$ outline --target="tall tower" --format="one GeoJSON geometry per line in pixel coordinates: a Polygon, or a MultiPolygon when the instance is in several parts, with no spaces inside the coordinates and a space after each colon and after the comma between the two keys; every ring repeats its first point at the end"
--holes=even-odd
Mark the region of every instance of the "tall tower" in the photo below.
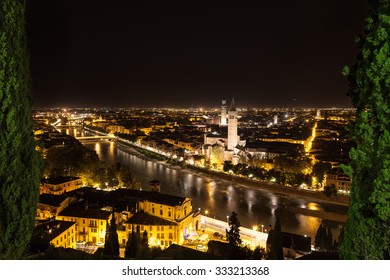
{"type": "Polygon", "coordinates": [[[227,124],[226,110],[227,108],[226,104],[226,100],[222,100],[221,113],[220,125],[222,126],[226,126],[227,124]]]}
{"type": "Polygon", "coordinates": [[[237,121],[237,111],[235,105],[234,97],[233,96],[231,103],[228,113],[228,150],[233,150],[233,148],[237,146],[238,142],[238,132],[237,126],[238,128],[237,121]]]}

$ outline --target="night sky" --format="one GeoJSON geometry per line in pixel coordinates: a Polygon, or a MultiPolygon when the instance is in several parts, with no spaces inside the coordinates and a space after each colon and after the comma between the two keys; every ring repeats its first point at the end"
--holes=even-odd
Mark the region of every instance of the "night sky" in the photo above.
{"type": "Polygon", "coordinates": [[[342,66],[354,64],[357,52],[354,40],[362,31],[368,7],[366,0],[334,0],[258,1],[257,5],[222,5],[184,4],[151,5],[133,3],[142,1],[29,0],[27,7],[27,31],[30,55],[32,94],[36,107],[153,107],[168,106],[177,107],[219,106],[221,98],[230,100],[233,95],[238,107],[351,107],[351,101],[346,95],[348,82],[341,74],[342,66]]]}

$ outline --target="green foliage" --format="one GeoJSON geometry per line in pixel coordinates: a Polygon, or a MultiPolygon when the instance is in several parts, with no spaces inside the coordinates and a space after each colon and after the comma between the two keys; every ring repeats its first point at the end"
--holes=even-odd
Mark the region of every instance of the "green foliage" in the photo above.
{"type": "Polygon", "coordinates": [[[248,166],[247,164],[241,163],[234,165],[229,161],[224,161],[223,171],[228,172],[231,170],[233,174],[244,176],[249,176],[251,173],[251,177],[254,178],[265,181],[270,181],[273,177],[277,183],[289,186],[298,185],[298,186],[305,182],[306,186],[311,184],[311,176],[308,174],[304,174],[300,172],[296,173],[289,172],[285,172],[274,169],[266,170],[262,168],[255,166],[248,166]]]}
{"type": "Polygon", "coordinates": [[[390,0],[372,1],[366,24],[364,36],[360,37],[358,42],[359,54],[356,64],[346,73],[350,82],[348,94],[351,98],[353,104],[356,108],[356,120],[351,126],[351,135],[357,146],[350,151],[350,164],[343,170],[353,178],[350,196],[349,218],[346,226],[343,241],[340,249],[342,259],[390,259],[390,124],[390,100],[389,96],[390,82],[390,42],[388,38],[390,31],[390,0]]]}
{"type": "Polygon", "coordinates": [[[20,259],[26,254],[33,230],[39,193],[39,182],[41,174],[41,157],[35,149],[36,145],[33,134],[31,111],[32,102],[29,92],[29,65],[26,45],[25,24],[25,1],[1,0],[0,6],[0,130],[0,259],[20,259]]]}
{"type": "Polygon", "coordinates": [[[45,169],[44,174],[51,177],[62,176],[77,176],[82,178],[83,184],[91,186],[99,185],[102,188],[116,186],[120,185],[127,188],[136,189],[141,189],[141,184],[138,179],[134,177],[129,167],[118,163],[114,166],[111,166],[105,162],[100,161],[95,151],[92,151],[83,146],[79,141],[73,139],[68,146],[64,147],[53,146],[49,149],[45,161],[45,169]]]}
{"type": "Polygon", "coordinates": [[[277,216],[274,229],[272,234],[271,245],[271,250],[269,255],[269,259],[278,260],[283,260],[284,258],[282,238],[282,234],[280,220],[277,216]]]}

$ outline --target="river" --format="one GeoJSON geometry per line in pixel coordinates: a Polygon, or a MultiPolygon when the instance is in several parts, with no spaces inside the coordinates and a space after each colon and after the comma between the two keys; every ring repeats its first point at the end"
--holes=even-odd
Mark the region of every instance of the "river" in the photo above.
{"type": "MultiPolygon", "coordinates": [[[[282,231],[311,236],[313,244],[316,232],[323,219],[325,223],[331,227],[334,239],[338,236],[340,227],[344,224],[348,207],[323,201],[318,201],[307,198],[273,194],[271,192],[215,178],[210,178],[160,162],[144,159],[131,152],[128,152],[129,148],[119,143],[102,141],[83,143],[85,147],[96,151],[100,159],[113,165],[118,162],[130,167],[134,176],[139,179],[144,189],[148,189],[149,181],[156,179],[161,181],[161,192],[169,194],[191,197],[194,209],[201,208],[203,215],[208,209],[208,216],[225,221],[228,215],[235,211],[242,226],[250,228],[256,225],[259,230],[268,230],[269,225],[274,225],[277,212],[280,218],[282,231]]],[[[61,131],[71,135],[85,136],[85,132],[73,128],[61,131]]]]}

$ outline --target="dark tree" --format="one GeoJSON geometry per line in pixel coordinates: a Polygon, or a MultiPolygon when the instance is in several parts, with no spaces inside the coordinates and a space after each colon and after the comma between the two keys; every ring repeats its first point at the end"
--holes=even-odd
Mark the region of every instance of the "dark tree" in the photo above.
{"type": "Polygon", "coordinates": [[[228,220],[229,230],[226,230],[226,237],[229,244],[230,250],[230,259],[240,259],[241,257],[241,247],[242,241],[240,235],[240,231],[239,227],[241,226],[236,213],[233,211],[231,215],[228,220]]]}
{"type": "Polygon", "coordinates": [[[317,177],[318,182],[320,182],[320,183],[324,180],[324,176],[327,172],[331,170],[331,164],[326,162],[316,162],[313,166],[312,171],[312,175],[316,177],[317,177]]]}
{"type": "Polygon", "coordinates": [[[281,226],[279,217],[277,217],[276,220],[274,229],[272,233],[271,245],[271,249],[269,259],[278,260],[283,260],[284,258],[282,236],[281,226]]]}
{"type": "Polygon", "coordinates": [[[333,235],[330,226],[326,226],[322,223],[319,227],[316,234],[315,239],[315,247],[317,250],[326,252],[335,251],[337,248],[337,242],[333,239],[333,235]]]}
{"type": "Polygon", "coordinates": [[[370,8],[363,35],[357,40],[359,51],[357,62],[352,68],[347,67],[343,68],[343,74],[348,77],[350,84],[348,94],[351,98],[353,104],[356,108],[356,117],[350,128],[351,138],[356,143],[356,147],[351,149],[349,165],[343,167],[346,174],[353,178],[350,196],[350,204],[343,242],[340,248],[341,258],[346,259],[385,259],[390,258],[390,117],[390,39],[390,0],[385,0],[370,1],[370,8]]]}
{"type": "Polygon", "coordinates": [[[131,245],[133,234],[133,230],[131,234],[130,232],[128,235],[128,239],[126,243],[125,251],[125,255],[124,255],[126,259],[133,257],[133,255],[131,251],[132,249],[131,250],[131,245]]]}
{"type": "Polygon", "coordinates": [[[115,257],[119,257],[119,244],[117,231],[115,218],[114,211],[112,213],[112,218],[110,223],[106,230],[105,242],[104,251],[104,255],[109,256],[115,257]]]}
{"type": "Polygon", "coordinates": [[[148,248],[149,244],[148,243],[148,234],[146,230],[143,233],[141,243],[141,248],[145,249],[148,248]]]}
{"type": "Polygon", "coordinates": [[[140,243],[136,256],[137,259],[150,259],[151,257],[151,253],[148,242],[148,234],[146,230],[145,230],[142,235],[142,238],[140,239],[140,243]]]}
{"type": "Polygon", "coordinates": [[[34,226],[34,222],[39,194],[39,183],[42,164],[41,157],[35,149],[36,145],[34,138],[31,114],[32,102],[29,91],[29,64],[26,45],[25,24],[25,1],[3,0],[0,3],[0,139],[0,259],[19,259],[26,255],[34,226]]]}
{"type": "Polygon", "coordinates": [[[139,226],[137,226],[137,230],[135,232],[134,230],[134,226],[130,235],[129,236],[126,246],[125,253],[125,258],[136,258],[138,252],[140,248],[141,239],[140,235],[139,226]]]}
{"type": "Polygon", "coordinates": [[[321,223],[317,230],[315,238],[315,245],[314,245],[317,250],[323,250],[324,246],[325,248],[326,236],[326,228],[324,224],[322,223],[321,223]]]}

